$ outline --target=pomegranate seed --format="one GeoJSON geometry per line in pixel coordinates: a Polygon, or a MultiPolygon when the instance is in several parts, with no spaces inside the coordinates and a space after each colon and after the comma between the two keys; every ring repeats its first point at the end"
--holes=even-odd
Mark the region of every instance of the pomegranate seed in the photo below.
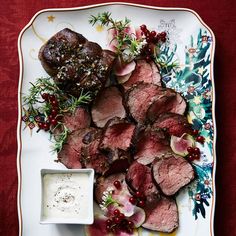
{"type": "Polygon", "coordinates": [[[119,182],[118,180],[113,183],[116,188],[119,189],[121,186],[120,180],[119,182]]]}
{"type": "Polygon", "coordinates": [[[114,213],[115,216],[119,216],[120,215],[120,211],[117,209],[115,209],[113,213],[114,213]]]}
{"type": "Polygon", "coordinates": [[[199,134],[199,130],[194,129],[192,132],[193,135],[198,135],[199,134]]]}
{"type": "Polygon", "coordinates": [[[196,139],[196,141],[202,143],[203,144],[205,140],[206,139],[202,136],[198,136],[196,139]]]}
{"type": "Polygon", "coordinates": [[[131,204],[135,204],[136,203],[136,199],[134,197],[130,197],[129,200],[129,201],[131,204]]]}
{"type": "Polygon", "coordinates": [[[151,31],[150,34],[153,38],[154,37],[156,36],[156,31],[151,31]]]}
{"type": "Polygon", "coordinates": [[[44,93],[40,96],[46,101],[48,101],[49,95],[48,93],[44,93]]]}
{"type": "Polygon", "coordinates": [[[140,29],[143,31],[148,28],[146,26],[145,24],[144,24],[140,26],[140,29]]]}
{"type": "Polygon", "coordinates": [[[187,149],[188,153],[193,153],[194,149],[193,147],[188,147],[187,149]]]}
{"type": "Polygon", "coordinates": [[[145,201],[141,200],[138,202],[138,206],[140,207],[144,207],[145,205],[145,201]]]}

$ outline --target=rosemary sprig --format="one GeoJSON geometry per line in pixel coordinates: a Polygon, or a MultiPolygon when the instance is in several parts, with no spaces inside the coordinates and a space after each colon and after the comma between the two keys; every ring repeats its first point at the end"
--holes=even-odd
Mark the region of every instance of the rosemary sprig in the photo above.
{"type": "Polygon", "coordinates": [[[59,153],[62,149],[63,145],[66,143],[68,136],[70,132],[70,130],[63,124],[61,123],[57,125],[53,130],[59,129],[60,126],[62,126],[62,130],[64,130],[58,134],[54,134],[54,144],[52,148],[52,152],[55,153],[55,152],[59,153]]]}
{"type": "Polygon", "coordinates": [[[136,53],[136,54],[140,53],[140,48],[136,47],[143,41],[141,40],[136,40],[135,35],[131,35],[129,34],[125,31],[129,26],[131,20],[126,17],[125,18],[124,20],[115,20],[111,17],[111,13],[107,12],[102,12],[104,13],[100,13],[96,16],[92,15],[89,20],[89,23],[93,25],[98,24],[109,27],[108,30],[113,29],[116,31],[116,34],[110,43],[114,40],[117,40],[117,44],[116,49],[117,47],[116,54],[122,56],[123,51],[129,51],[129,53],[136,53]]]}

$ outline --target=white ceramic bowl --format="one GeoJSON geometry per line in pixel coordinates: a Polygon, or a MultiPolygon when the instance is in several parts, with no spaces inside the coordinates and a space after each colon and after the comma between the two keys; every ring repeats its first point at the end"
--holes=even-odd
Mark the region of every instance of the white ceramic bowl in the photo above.
{"type": "Polygon", "coordinates": [[[94,169],[77,169],[65,170],[45,169],[41,169],[41,207],[40,224],[92,224],[94,220],[93,205],[93,193],[94,173],[94,169]]]}

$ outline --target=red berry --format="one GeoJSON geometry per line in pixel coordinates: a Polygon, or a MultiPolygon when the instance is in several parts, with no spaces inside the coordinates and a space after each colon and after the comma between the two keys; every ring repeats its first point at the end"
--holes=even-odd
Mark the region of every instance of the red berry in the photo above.
{"type": "Polygon", "coordinates": [[[162,39],[167,37],[165,36],[167,35],[166,32],[162,32],[161,31],[160,36],[162,39]]]}
{"type": "Polygon", "coordinates": [[[112,223],[112,220],[108,219],[106,221],[106,225],[110,225],[108,226],[112,225],[113,221],[112,223]]]}
{"type": "Polygon", "coordinates": [[[57,107],[58,105],[58,104],[57,100],[53,100],[52,99],[51,104],[53,107],[57,107]]]}
{"type": "Polygon", "coordinates": [[[111,227],[110,225],[106,225],[106,230],[109,231],[110,231],[111,227]]]}
{"type": "Polygon", "coordinates": [[[121,220],[125,218],[125,216],[122,212],[121,214],[120,212],[119,217],[121,220]]]}
{"type": "Polygon", "coordinates": [[[141,32],[143,32],[146,37],[149,33],[150,32],[146,29],[145,29],[141,32]]]}
{"type": "Polygon", "coordinates": [[[193,154],[193,156],[195,160],[199,160],[200,159],[200,155],[198,154],[193,154]]]}
{"type": "Polygon", "coordinates": [[[197,142],[204,143],[205,139],[203,136],[198,136],[196,139],[197,142]]]}
{"type": "Polygon", "coordinates": [[[120,215],[120,211],[117,209],[115,209],[113,213],[114,213],[115,216],[119,216],[120,215]]]}
{"type": "Polygon", "coordinates": [[[130,203],[135,204],[136,203],[136,199],[134,197],[130,197],[129,200],[130,203]]]}
{"type": "Polygon", "coordinates": [[[138,199],[139,198],[143,197],[143,195],[140,191],[136,191],[135,195],[138,199]]]}
{"type": "Polygon", "coordinates": [[[147,43],[151,43],[152,41],[151,37],[147,36],[146,39],[147,43]]]}
{"type": "Polygon", "coordinates": [[[50,121],[54,118],[52,114],[51,113],[48,117],[49,122],[52,122],[50,121]]]}
{"type": "Polygon", "coordinates": [[[138,202],[138,206],[140,207],[144,207],[145,205],[145,201],[141,200],[138,202]]]}
{"type": "Polygon", "coordinates": [[[188,156],[189,161],[193,161],[194,160],[194,156],[192,154],[188,156]]]}
{"type": "Polygon", "coordinates": [[[117,224],[119,224],[121,220],[120,217],[115,217],[114,222],[117,224]]]}
{"type": "Polygon", "coordinates": [[[145,24],[144,24],[140,26],[140,29],[143,31],[148,28],[146,26],[145,24]]]}
{"type": "Polygon", "coordinates": [[[161,38],[161,40],[164,44],[166,42],[166,38],[161,38]]]}
{"type": "Polygon", "coordinates": [[[128,221],[128,226],[132,228],[134,227],[134,223],[132,221],[128,221]]]}
{"type": "Polygon", "coordinates": [[[148,63],[149,62],[151,61],[151,57],[150,56],[146,56],[145,59],[148,63]]]}
{"type": "Polygon", "coordinates": [[[54,101],[56,99],[55,95],[51,94],[49,96],[49,101],[54,101]]]}
{"type": "Polygon", "coordinates": [[[150,34],[153,38],[154,37],[156,36],[156,31],[151,31],[150,34]]]}
{"type": "Polygon", "coordinates": [[[197,147],[196,146],[193,150],[193,153],[198,154],[200,154],[200,149],[197,147]]]}
{"type": "Polygon", "coordinates": [[[57,109],[53,108],[51,111],[51,114],[54,118],[58,113],[57,109]]]}
{"type": "Polygon", "coordinates": [[[44,125],[42,122],[39,122],[38,125],[40,129],[43,129],[44,125]]]}
{"type": "Polygon", "coordinates": [[[193,135],[198,135],[199,134],[199,130],[194,129],[192,132],[193,135]]]}
{"type": "Polygon", "coordinates": [[[119,189],[121,186],[120,180],[119,182],[118,180],[113,183],[116,188],[119,189]]]}
{"type": "Polygon", "coordinates": [[[52,119],[51,122],[51,124],[55,126],[56,124],[57,126],[58,121],[56,119],[52,119]]]}
{"type": "Polygon", "coordinates": [[[46,131],[49,130],[49,123],[44,123],[43,125],[43,129],[46,131]]]}
{"type": "Polygon", "coordinates": [[[147,51],[148,54],[152,54],[152,50],[149,46],[146,51],[147,51]]]}
{"type": "Polygon", "coordinates": [[[46,101],[48,101],[49,95],[48,93],[44,93],[40,96],[46,101]]]}
{"type": "Polygon", "coordinates": [[[194,149],[193,147],[188,147],[187,149],[188,153],[193,153],[194,149]]]}

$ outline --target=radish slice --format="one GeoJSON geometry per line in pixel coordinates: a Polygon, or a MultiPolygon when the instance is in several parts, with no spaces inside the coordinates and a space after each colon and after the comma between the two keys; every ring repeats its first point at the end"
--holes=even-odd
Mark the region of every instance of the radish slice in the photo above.
{"type": "Polygon", "coordinates": [[[171,139],[170,145],[173,152],[179,155],[184,157],[184,156],[188,155],[187,147],[193,147],[195,144],[195,142],[192,136],[188,134],[184,133],[181,137],[173,136],[172,134],[171,139]]]}
{"type": "Polygon", "coordinates": [[[139,207],[135,207],[134,212],[134,213],[130,218],[129,216],[129,220],[130,220],[135,224],[133,225],[137,228],[141,226],[144,222],[146,217],[145,211],[141,208],[139,207]]]}
{"type": "Polygon", "coordinates": [[[132,72],[132,70],[133,72],[136,66],[136,63],[133,61],[129,62],[131,63],[125,64],[120,61],[122,60],[117,59],[119,60],[116,60],[116,62],[114,66],[114,72],[116,76],[124,76],[132,72]]]}
{"type": "Polygon", "coordinates": [[[132,74],[132,72],[129,73],[129,74],[122,76],[117,76],[117,79],[119,84],[123,84],[123,83],[127,82],[132,74]]]}

